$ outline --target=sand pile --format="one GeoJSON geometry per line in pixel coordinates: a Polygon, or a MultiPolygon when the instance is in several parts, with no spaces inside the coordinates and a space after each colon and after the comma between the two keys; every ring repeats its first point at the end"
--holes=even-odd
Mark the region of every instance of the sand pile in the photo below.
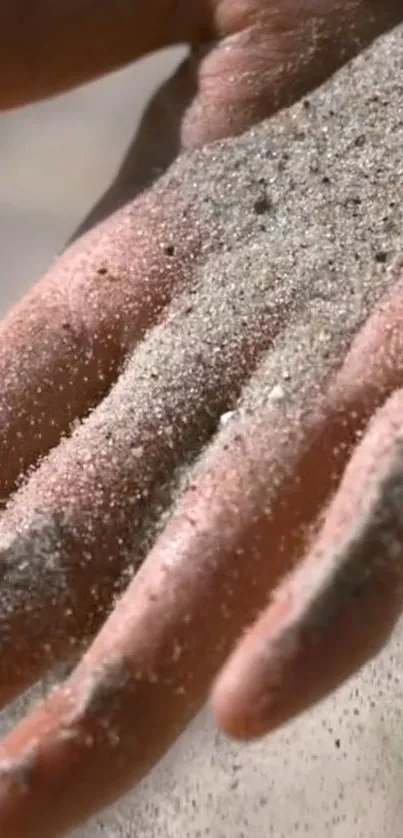
{"type": "MultiPolygon", "coordinates": [[[[139,485],[148,489],[123,549],[141,556],[154,533],[159,529],[188,472],[183,468],[194,462],[216,431],[230,429],[233,410],[246,417],[260,409],[266,415],[281,403],[297,417],[341,360],[355,333],[391,281],[390,267],[402,249],[402,113],[403,29],[381,41],[306,100],[236,140],[219,144],[179,160],[163,180],[181,184],[176,214],[196,217],[203,248],[191,271],[191,281],[185,293],[170,305],[167,318],[140,345],[120,382],[102,406],[74,434],[85,464],[102,475],[107,470],[111,428],[117,457],[130,471],[135,457],[139,485]],[[161,423],[163,441],[154,439],[155,422],[161,423]]],[[[223,743],[183,770],[177,763],[177,804],[172,804],[172,755],[168,780],[163,768],[134,796],[135,810],[124,822],[111,816],[107,826],[91,825],[79,836],[117,835],[121,836],[178,835],[241,838],[273,834],[278,838],[300,832],[313,836],[396,836],[383,818],[381,832],[370,831],[365,810],[369,786],[363,786],[359,808],[344,799],[342,762],[339,767],[340,796],[336,816],[328,811],[327,764],[311,773],[314,762],[325,758],[326,746],[319,754],[307,722],[298,747],[304,758],[288,746],[286,734],[248,753],[223,743]],[[231,813],[233,783],[244,768],[246,788],[258,773],[259,803],[254,792],[236,823],[231,813]],[[304,771],[314,804],[307,814],[300,800],[300,782],[293,786],[295,772],[304,771]],[[214,822],[208,802],[217,784],[219,815],[214,822]],[[262,776],[270,788],[270,796],[262,793],[262,776]],[[227,765],[240,764],[240,768],[228,774],[227,765]]],[[[19,597],[26,583],[27,564],[21,560],[21,571],[8,576],[19,597]]],[[[25,555],[27,526],[38,536],[37,519],[21,522],[25,555]]],[[[375,778],[379,769],[376,754],[367,770],[375,778]]],[[[62,527],[75,528],[71,509],[62,527]]],[[[14,543],[8,562],[19,564],[14,543]]],[[[357,704],[368,709],[365,688],[357,704]]],[[[54,594],[58,594],[61,574],[56,574],[54,594]]],[[[94,533],[85,549],[95,551],[94,533]]],[[[43,543],[37,549],[37,559],[43,561],[43,543]]],[[[35,477],[29,493],[35,498],[35,477]]],[[[7,529],[7,512],[2,527],[7,529]]]]}
{"type": "MultiPolygon", "coordinates": [[[[271,397],[301,395],[301,377],[305,386],[319,386],[323,371],[337,363],[351,337],[391,280],[387,269],[402,248],[402,105],[403,33],[401,29],[381,41],[308,99],[237,140],[217,145],[177,163],[170,176],[181,181],[183,192],[198,208],[209,236],[205,239],[206,261],[196,272],[194,292],[179,303],[174,316],[194,318],[193,340],[209,332],[212,341],[223,310],[228,328],[234,308],[248,316],[251,309],[260,314],[265,305],[275,323],[274,353],[264,359],[240,404],[257,408],[271,397]],[[277,318],[281,308],[291,317],[287,325],[277,318]]],[[[117,836],[184,834],[192,838],[199,836],[289,836],[293,834],[358,838],[362,835],[395,838],[400,829],[403,799],[395,787],[401,764],[393,742],[398,735],[402,692],[399,673],[400,645],[398,634],[394,645],[353,683],[289,730],[247,751],[211,735],[202,718],[161,766],[116,816],[79,834],[94,837],[106,829],[117,836]]]]}
{"type": "MultiPolygon", "coordinates": [[[[176,219],[194,218],[203,248],[187,273],[186,290],[169,305],[166,317],[139,345],[121,380],[98,410],[75,431],[76,465],[94,468],[101,480],[109,466],[111,445],[128,472],[135,466],[140,494],[144,490],[135,543],[138,550],[144,537],[149,544],[148,518],[153,519],[152,533],[162,511],[166,511],[183,477],[182,467],[194,461],[220,426],[220,417],[236,409],[247,414],[282,400],[300,410],[320,390],[329,372],[339,365],[355,333],[391,281],[391,268],[402,249],[401,158],[402,113],[401,102],[401,29],[381,41],[312,96],[236,140],[220,143],[180,159],[161,182],[162,190],[181,184],[174,208],[176,219]]],[[[35,477],[29,494],[39,507],[35,477]]],[[[130,210],[122,212],[122,226],[131,224],[130,210]]],[[[36,512],[32,520],[33,541],[38,542],[36,512]]],[[[24,522],[22,543],[25,553],[28,521],[24,522]]],[[[175,241],[160,242],[175,251],[175,241]]],[[[68,487],[70,467],[66,464],[65,482],[68,487]]],[[[2,521],[2,532],[8,528],[8,516],[2,521]]],[[[45,466],[51,476],[53,458],[45,466]]]]}

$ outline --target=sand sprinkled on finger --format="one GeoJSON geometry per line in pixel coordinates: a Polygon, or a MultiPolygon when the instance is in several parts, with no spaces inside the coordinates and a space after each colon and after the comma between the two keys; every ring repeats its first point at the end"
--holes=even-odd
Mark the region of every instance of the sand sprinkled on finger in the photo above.
{"type": "MultiPolygon", "coordinates": [[[[188,469],[215,437],[231,439],[241,421],[245,434],[260,431],[253,458],[264,463],[265,439],[274,426],[284,428],[284,446],[297,445],[300,419],[322,395],[330,375],[340,366],[356,332],[391,283],[390,267],[402,248],[403,212],[400,193],[403,165],[400,152],[401,114],[402,29],[383,39],[306,100],[234,140],[219,143],[181,158],[154,189],[176,220],[175,229],[189,230],[193,253],[177,293],[135,349],[111,394],[39,468],[11,502],[0,527],[8,536],[14,529],[24,549],[17,567],[19,592],[23,570],[27,575],[26,591],[40,590],[26,561],[29,521],[49,515],[49,531],[54,539],[55,521],[63,521],[58,558],[61,576],[69,568],[67,585],[75,587],[68,544],[81,545],[82,561],[88,569],[104,551],[108,572],[123,580],[111,586],[116,593],[170,515],[172,502],[186,486],[188,469]]],[[[165,270],[179,247],[166,220],[153,228],[153,252],[163,254],[165,270]]],[[[116,215],[117,244],[138,218],[129,206],[116,215]]],[[[277,461],[270,470],[273,486],[278,482],[277,467],[284,472],[284,462],[277,461]]],[[[94,584],[94,603],[99,597],[97,580],[94,584]]],[[[32,535],[37,549],[37,531],[32,524],[32,535]]]]}
{"type": "MultiPolygon", "coordinates": [[[[334,372],[339,369],[355,335],[393,280],[392,266],[403,245],[402,162],[402,112],[403,30],[383,39],[306,100],[238,138],[181,158],[154,189],[155,200],[168,203],[164,221],[153,230],[155,253],[164,253],[164,271],[178,246],[169,223],[169,212],[175,217],[176,229],[188,229],[193,249],[180,284],[126,360],[122,374],[103,402],[46,458],[12,500],[0,523],[0,539],[6,533],[3,578],[9,583],[0,628],[6,636],[10,625],[36,610],[38,643],[59,640],[65,630],[92,633],[186,492],[192,482],[234,443],[240,470],[247,465],[253,475],[248,509],[255,511],[257,487],[267,483],[266,511],[269,518],[278,492],[293,467],[293,455],[300,444],[307,414],[315,412],[334,372]],[[48,545],[57,558],[57,572],[44,592],[38,568],[48,545]],[[56,622],[60,580],[65,580],[70,614],[56,622]],[[25,560],[35,546],[33,569],[25,560]],[[279,439],[276,457],[273,453],[274,430],[279,439]],[[10,572],[10,555],[18,570],[10,572]]],[[[129,206],[116,217],[116,240],[133,225],[134,212],[129,206]]],[[[101,684],[89,681],[86,702],[99,697],[101,684]]],[[[154,835],[165,834],[163,819],[155,824],[154,835]]],[[[130,251],[130,268],[137,257],[130,251]]]]}
{"type": "MultiPolygon", "coordinates": [[[[385,38],[306,100],[238,139],[220,144],[180,160],[166,177],[180,185],[176,210],[196,217],[203,239],[203,251],[193,267],[191,288],[171,306],[169,315],[185,331],[189,318],[203,349],[207,334],[214,344],[217,310],[229,326],[232,311],[246,295],[253,309],[246,310],[245,331],[256,332],[259,315],[265,310],[269,314],[260,329],[270,329],[270,311],[282,312],[271,335],[270,351],[263,351],[237,395],[218,416],[217,433],[231,440],[238,421],[256,423],[256,415],[266,419],[266,440],[282,420],[287,443],[298,431],[298,420],[320,399],[333,372],[340,367],[356,333],[395,278],[390,269],[402,248],[401,79],[403,34],[401,30],[385,38]]],[[[190,780],[177,768],[181,791],[178,813],[153,808],[154,790],[152,783],[144,792],[145,807],[137,800],[127,825],[116,826],[119,835],[147,834],[151,827],[156,835],[165,835],[173,822],[189,836],[198,835],[211,821],[204,814],[194,815],[194,799],[203,796],[203,784],[211,790],[218,770],[208,756],[200,769],[196,754],[192,754],[198,767],[190,780]]],[[[304,828],[299,807],[286,812],[271,795],[254,801],[240,814],[231,793],[227,794],[220,774],[222,805],[220,827],[229,834],[259,834],[263,820],[277,835],[291,835],[295,823],[304,828]]],[[[155,370],[166,370],[170,347],[175,352],[173,335],[163,323],[158,338],[149,336],[155,370]]],[[[330,816],[328,794],[322,805],[316,798],[314,820],[306,813],[306,831],[313,835],[327,834],[330,816]]],[[[355,809],[352,805],[342,828],[358,836],[355,809]]],[[[252,769],[256,756],[242,754],[234,759],[252,769]]],[[[262,787],[267,791],[268,776],[262,756],[262,787]]],[[[161,785],[168,797],[174,790],[169,779],[161,785]]],[[[274,752],[273,759],[281,762],[284,783],[284,755],[274,752]]],[[[231,746],[222,745],[222,752],[234,761],[231,746]]],[[[208,376],[211,368],[206,362],[202,373],[208,376]]],[[[183,458],[193,461],[191,448],[183,458]]],[[[380,766],[373,765],[379,780],[380,766]]],[[[186,380],[186,366],[179,373],[186,380]]],[[[196,444],[193,455],[201,455],[196,444]]]]}

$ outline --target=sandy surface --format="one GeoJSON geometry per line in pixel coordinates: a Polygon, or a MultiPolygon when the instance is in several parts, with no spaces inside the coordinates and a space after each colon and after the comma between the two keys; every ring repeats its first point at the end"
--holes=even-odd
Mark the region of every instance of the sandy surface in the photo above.
{"type": "MultiPolygon", "coordinates": [[[[230,266],[232,277],[254,271],[254,286],[257,290],[267,264],[289,278],[281,294],[289,294],[292,302],[296,286],[307,304],[298,320],[301,344],[307,341],[308,352],[298,354],[312,359],[319,334],[325,334],[317,353],[320,359],[325,340],[326,357],[331,359],[344,336],[352,333],[388,282],[381,270],[371,279],[376,252],[386,250],[390,260],[402,246],[400,205],[393,192],[400,187],[401,171],[398,150],[401,145],[400,94],[396,80],[401,76],[403,31],[383,41],[369,56],[359,61],[311,99],[310,109],[298,106],[289,114],[212,153],[201,154],[192,179],[192,161],[180,165],[189,189],[198,190],[197,171],[202,189],[202,161],[215,176],[208,189],[204,223],[214,223],[215,235],[223,236],[227,255],[221,265],[216,306],[229,290],[220,279],[230,266]],[[262,225],[249,205],[248,183],[256,182],[258,171],[264,178],[276,211],[262,225]],[[230,173],[237,159],[243,183],[235,182],[231,193],[230,173]],[[287,165],[278,172],[276,151],[288,151],[287,165]],[[310,287],[303,284],[307,274],[315,284],[315,303],[309,304],[310,287]],[[394,205],[385,228],[385,208],[393,193],[394,205]],[[370,92],[375,84],[381,98],[369,105],[370,92]],[[339,328],[334,329],[334,304],[338,305],[339,328]],[[340,293],[341,282],[349,283],[349,295],[340,293]],[[312,330],[312,315],[319,327],[312,330]]],[[[78,838],[169,836],[224,838],[307,835],[317,838],[400,838],[403,813],[401,738],[401,630],[382,656],[334,697],[272,738],[247,748],[230,743],[214,731],[206,715],[201,715],[148,779],[120,806],[76,833],[78,838]]],[[[265,381],[274,381],[285,364],[296,364],[295,354],[284,356],[290,346],[280,344],[263,372],[265,381]]],[[[198,278],[198,304],[207,306],[212,272],[208,265],[198,278]]],[[[54,229],[54,247],[68,223],[65,216],[54,229]]],[[[263,388],[252,388],[245,396],[255,407],[263,388]]],[[[252,290],[244,305],[255,304],[252,290]]],[[[236,333],[236,311],[232,329],[236,333]]]]}

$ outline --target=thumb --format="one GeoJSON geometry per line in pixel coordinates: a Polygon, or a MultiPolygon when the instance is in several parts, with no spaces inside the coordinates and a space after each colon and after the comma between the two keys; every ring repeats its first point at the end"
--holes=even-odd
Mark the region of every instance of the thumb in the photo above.
{"type": "Polygon", "coordinates": [[[117,69],[152,51],[174,44],[196,41],[209,36],[207,31],[208,19],[206,12],[209,0],[145,0],[98,0],[62,0],[50,3],[46,0],[36,0],[28,3],[24,0],[4,0],[0,5],[0,110],[21,105],[59,93],[117,69]]]}

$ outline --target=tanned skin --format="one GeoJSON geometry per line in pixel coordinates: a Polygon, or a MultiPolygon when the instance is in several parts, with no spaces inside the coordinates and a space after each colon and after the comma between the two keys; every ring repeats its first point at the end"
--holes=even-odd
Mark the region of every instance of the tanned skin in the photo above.
{"type": "MultiPolygon", "coordinates": [[[[73,436],[61,443],[75,421],[98,409],[124,372],[125,361],[187,280],[187,267],[200,246],[192,228],[178,231],[175,213],[181,186],[161,187],[157,178],[179,153],[239,133],[315,88],[343,64],[403,19],[403,0],[98,0],[12,0],[0,3],[0,108],[8,109],[64,91],[123,66],[156,49],[187,42],[192,54],[155,96],[116,180],[82,227],[77,238],[48,273],[7,316],[0,327],[0,487],[6,503],[2,525],[12,532],[38,504],[74,516],[75,538],[64,545],[73,600],[48,601],[39,577],[29,592],[31,611],[15,603],[1,620],[0,698],[4,706],[55,665],[88,648],[68,679],[3,739],[0,785],[0,833],[3,838],[57,838],[126,792],[155,764],[210,695],[217,721],[229,733],[242,739],[262,735],[326,695],[381,648],[401,610],[400,561],[366,575],[360,571],[375,544],[378,557],[384,543],[375,527],[354,550],[348,546],[351,515],[363,486],[394,461],[403,415],[402,285],[399,276],[387,300],[366,323],[323,398],[320,423],[306,423],[270,520],[264,516],[264,479],[260,496],[253,482],[254,433],[258,442],[258,416],[244,451],[242,480],[236,447],[219,456],[213,447],[191,491],[181,498],[167,526],[114,608],[115,582],[123,567],[117,545],[132,521],[130,478],[120,452],[112,449],[96,478],[80,463],[73,436]],[[290,493],[301,525],[308,528],[327,507],[331,491],[338,485],[313,549],[295,565],[295,554],[280,549],[275,571],[269,560],[287,534],[284,511],[289,487],[308,484],[316,490],[290,493]],[[303,584],[314,563],[334,548],[335,535],[344,542],[344,560],[358,573],[360,597],[330,599],[341,579],[326,571],[310,599],[303,584]],[[248,587],[241,572],[237,589],[232,572],[238,556],[252,545],[248,571],[258,585],[248,587]],[[179,242],[173,260],[156,245],[163,228],[179,242]],[[294,566],[281,592],[262,614],[279,574],[294,566]],[[222,621],[222,598],[228,573],[233,583],[230,614],[222,621]],[[321,596],[328,606],[319,637],[313,613],[321,596]],[[92,521],[97,561],[87,561],[88,521],[92,521]],[[108,501],[111,485],[122,499],[115,519],[108,501]],[[85,690],[98,677],[99,691],[86,702],[85,690]],[[332,474],[320,466],[336,452],[332,474]],[[96,605],[90,593],[96,584],[100,589],[96,605]],[[102,268],[112,264],[115,283],[102,268]],[[17,486],[37,466],[24,488],[17,486]],[[248,501],[254,491],[253,516],[248,501]]],[[[387,523],[403,547],[398,518],[387,523]]],[[[104,427],[88,443],[98,451],[104,427]]],[[[270,455],[278,456],[279,441],[273,432],[270,455]]],[[[155,439],[159,439],[157,419],[149,417],[155,439]]],[[[149,458],[162,456],[157,443],[149,458]]]]}

